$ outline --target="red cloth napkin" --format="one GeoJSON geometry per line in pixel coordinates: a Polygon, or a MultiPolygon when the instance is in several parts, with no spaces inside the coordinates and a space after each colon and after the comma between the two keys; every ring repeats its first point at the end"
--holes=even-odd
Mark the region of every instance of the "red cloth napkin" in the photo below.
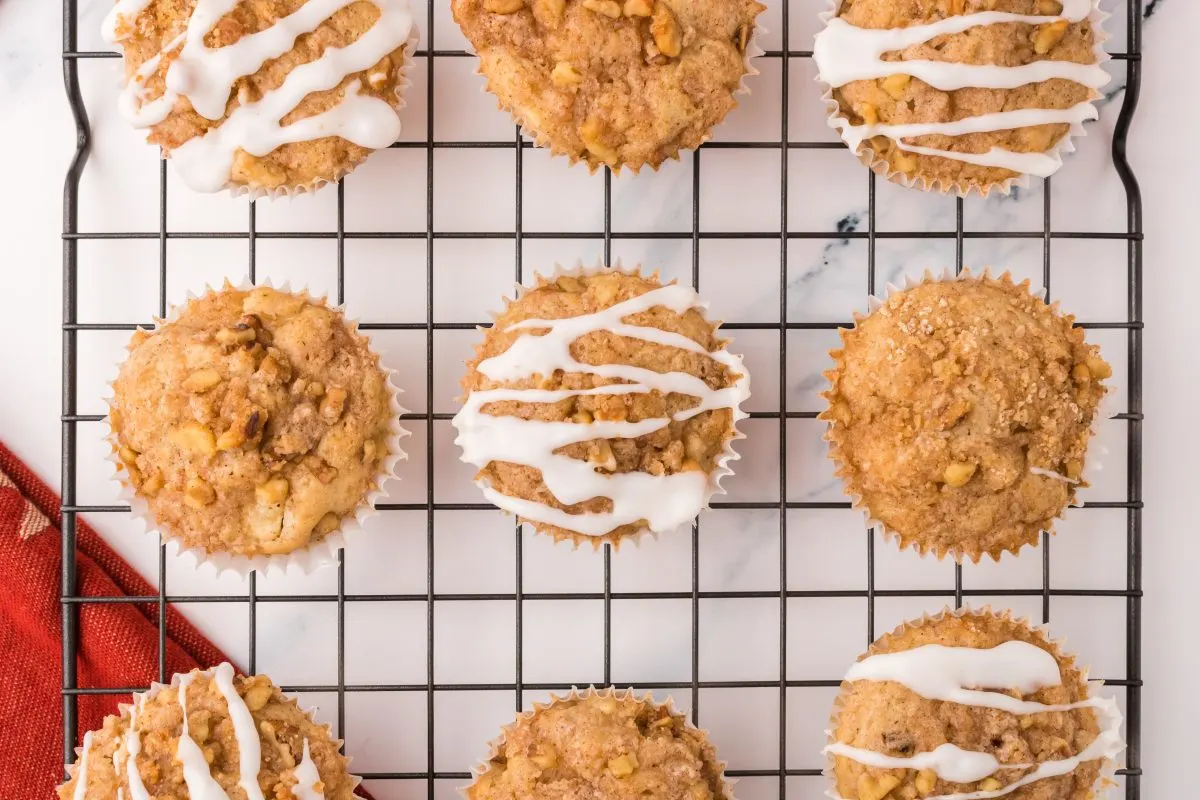
{"type": "MultiPolygon", "coordinates": [[[[0,720],[0,798],[50,798],[62,777],[61,635],[62,631],[60,501],[53,491],[0,442],[0,720]]],[[[105,603],[82,605],[79,615],[77,658],[78,685],[85,687],[147,686],[158,677],[157,603],[105,603]]],[[[132,569],[83,520],[77,520],[77,596],[154,596],[158,592],[132,569]]],[[[173,608],[166,611],[166,675],[217,664],[228,659],[173,608]]],[[[129,695],[83,695],[78,698],[78,732],[100,728],[104,715],[117,713],[118,702],[130,702],[129,695]]]]}

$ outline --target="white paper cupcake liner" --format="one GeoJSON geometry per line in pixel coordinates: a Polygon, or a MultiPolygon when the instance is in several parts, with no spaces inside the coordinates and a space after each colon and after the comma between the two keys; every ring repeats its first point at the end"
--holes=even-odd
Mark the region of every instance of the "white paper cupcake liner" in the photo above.
{"type": "MultiPolygon", "coordinates": [[[[1088,477],[1102,471],[1102,460],[1109,450],[1098,442],[1099,424],[1110,417],[1111,402],[1117,390],[1111,376],[1104,383],[1106,390],[1099,403],[1090,425],[1088,445],[1084,455],[1080,478],[1075,482],[1076,490],[1067,508],[1083,505],[1078,493],[1089,485],[1088,477]]],[[[958,275],[948,268],[936,275],[927,269],[920,279],[905,274],[903,287],[887,283],[883,297],[873,296],[868,297],[868,314],[854,312],[855,327],[893,295],[926,283],[944,281],[978,281],[993,278],[989,267],[976,274],[965,268],[958,275]]],[[[849,476],[843,474],[840,478],[844,493],[850,498],[852,507],[862,512],[867,528],[879,528],[885,540],[894,541],[900,550],[912,549],[923,557],[934,550],[914,540],[909,540],[872,515],[862,495],[855,491],[849,476]]],[[[994,552],[969,553],[959,546],[934,555],[939,559],[949,556],[959,563],[968,559],[977,563],[985,553],[998,562],[999,558],[994,552]]],[[[823,437],[828,446],[830,459],[840,468],[847,462],[832,437],[832,424],[828,424],[823,437]]],[[[1036,547],[1034,543],[1026,543],[1002,551],[1016,556],[1025,546],[1036,547]]],[[[1045,302],[1045,288],[1038,290],[1029,289],[1030,296],[1045,302]]],[[[1048,305],[1057,316],[1075,318],[1059,310],[1059,300],[1048,305]]],[[[1011,279],[1011,274],[1006,271],[998,279],[1011,279]]],[[[824,374],[828,381],[833,371],[828,370],[824,374]]],[[[1051,524],[1044,532],[1055,533],[1051,524]]],[[[1054,518],[1061,519],[1065,513],[1065,509],[1054,518]]],[[[839,329],[839,333],[848,329],[839,329]]]]}
{"type": "MultiPolygon", "coordinates": [[[[140,708],[149,700],[165,689],[172,688],[178,690],[182,678],[186,674],[193,674],[213,678],[216,667],[203,670],[197,668],[188,673],[175,673],[168,683],[153,682],[147,691],[133,693],[133,704],[120,703],[118,707],[118,714],[112,716],[123,717],[129,709],[140,708]]],[[[343,750],[344,740],[334,739],[331,725],[317,723],[315,718],[316,708],[301,708],[297,698],[285,693],[285,697],[314,724],[318,725],[331,740],[339,751],[343,750]]],[[[359,796],[356,790],[362,782],[362,778],[350,772],[352,756],[342,755],[343,764],[356,797],[359,796]]],[[[77,746],[75,764],[68,768],[72,780],[76,777],[82,749],[77,746]]],[[[235,667],[235,673],[244,674],[239,671],[235,667]]]]}
{"type": "MultiPolygon", "coordinates": [[[[920,618],[904,621],[894,629],[878,637],[870,646],[864,656],[873,654],[877,645],[887,641],[890,637],[899,636],[909,630],[937,623],[947,618],[968,616],[991,617],[1019,624],[1040,635],[1060,664],[1060,672],[1072,668],[1078,669],[1088,689],[1087,698],[1091,699],[1097,696],[1096,690],[1105,685],[1102,680],[1089,679],[1087,667],[1078,665],[1077,656],[1064,650],[1065,639],[1051,637],[1047,625],[1033,625],[1028,618],[1016,618],[1008,608],[996,612],[988,605],[976,608],[965,605],[957,610],[948,606],[935,614],[924,613],[920,618]]],[[[1115,757],[1103,759],[1100,772],[1093,787],[1097,800],[1102,800],[1115,783],[1114,777],[1118,766],[1115,757]]],[[[843,704],[843,692],[848,684],[843,681],[831,707],[828,728],[825,732],[827,745],[836,743],[835,733],[843,704]]],[[[824,750],[826,765],[822,772],[828,784],[825,795],[833,800],[843,800],[837,791],[836,756],[824,750]]],[[[1117,720],[1124,721],[1117,708],[1117,720]]],[[[1097,725],[1101,723],[1100,715],[1096,713],[1097,725]]],[[[1123,741],[1121,750],[1126,749],[1123,741]]]]}
{"type": "MultiPolygon", "coordinates": [[[[866,139],[855,154],[869,169],[890,181],[908,187],[966,198],[975,193],[987,198],[993,192],[1006,196],[1015,188],[1029,188],[1030,176],[1025,174],[996,183],[984,185],[949,182],[892,170],[886,157],[876,154],[866,139]]],[[[1092,24],[1095,36],[1094,49],[1097,65],[1102,65],[1112,59],[1103,47],[1108,38],[1102,24],[1112,15],[1099,8],[1100,0],[1092,0],[1093,7],[1088,19],[1092,24]]],[[[1086,136],[1087,132],[1083,123],[1072,123],[1068,132],[1045,153],[1062,164],[1062,156],[1075,152],[1073,138],[1086,136]]],[[[836,88],[824,82],[819,73],[814,80],[822,87],[821,99],[828,111],[827,124],[842,137],[837,121],[844,118],[839,104],[832,94],[836,88]]],[[[818,16],[823,25],[836,16],[844,0],[827,0],[828,8],[818,16]]],[[[1092,100],[1093,104],[1103,96],[1098,88],[1092,100]]]]}
{"type": "MultiPolygon", "coordinates": [[[[488,756],[472,765],[470,770],[472,784],[488,771],[490,762],[501,755],[508,736],[521,722],[530,720],[540,712],[562,703],[573,703],[594,698],[612,698],[621,703],[629,699],[648,702],[657,709],[665,709],[671,717],[682,721],[686,729],[696,733],[711,746],[712,742],[706,729],[696,727],[684,713],[675,710],[673,698],[668,696],[664,703],[656,703],[650,693],[639,696],[633,688],[619,689],[615,687],[600,687],[590,686],[583,689],[572,687],[568,694],[562,696],[552,693],[550,703],[535,702],[531,710],[522,712],[510,723],[502,727],[500,735],[488,743],[488,756]]],[[[726,775],[727,763],[718,759],[713,765],[719,773],[719,779],[724,789],[727,800],[735,800],[733,788],[737,780],[726,775]]],[[[465,800],[469,800],[468,785],[458,788],[459,795],[465,800]]]]}
{"type": "MultiPolygon", "coordinates": [[[[380,460],[374,486],[351,515],[343,517],[338,527],[320,539],[290,553],[250,556],[224,552],[208,552],[200,547],[187,547],[169,531],[160,527],[147,501],[138,494],[128,479],[128,472],[119,456],[120,444],[107,413],[104,421],[110,430],[106,438],[110,445],[108,460],[114,464],[114,478],[120,485],[119,499],[129,504],[132,517],[144,525],[146,533],[159,531],[170,555],[198,571],[214,570],[218,577],[230,572],[238,574],[244,579],[252,572],[267,574],[310,573],[338,562],[338,552],[361,535],[365,521],[376,513],[375,505],[387,496],[386,482],[398,478],[395,469],[398,461],[408,459],[399,442],[410,433],[399,424],[399,417],[407,411],[399,403],[400,390],[394,383],[395,370],[388,368],[380,361],[378,368],[384,374],[389,406],[388,455],[380,460]]],[[[358,329],[358,320],[345,317],[344,306],[329,306],[326,296],[312,296],[305,287],[294,292],[286,282],[276,288],[268,278],[253,284],[248,278],[235,286],[227,281],[220,291],[206,284],[204,292],[198,295],[189,291],[184,302],[170,308],[166,317],[154,320],[151,336],[164,326],[177,320],[184,309],[193,301],[226,291],[249,291],[255,288],[267,287],[298,296],[310,303],[327,306],[339,313],[349,331],[363,338],[370,350],[370,337],[358,329]]],[[[115,393],[114,384],[124,361],[113,365],[113,378],[107,382],[108,395],[104,398],[110,412],[115,393]]]]}
{"type": "MultiPolygon", "coordinates": [[[[590,173],[598,172],[604,164],[593,164],[585,157],[557,146],[548,135],[537,130],[537,126],[515,109],[508,105],[492,90],[490,78],[482,68],[482,63],[473,45],[469,44],[468,51],[477,57],[476,75],[485,79],[480,93],[490,93],[497,101],[497,108],[510,114],[523,135],[531,139],[536,146],[550,151],[552,156],[562,156],[567,158],[571,167],[581,162],[586,165],[590,173]]],[[[743,73],[738,87],[733,93],[734,97],[752,94],[745,80],[760,74],[752,60],[765,54],[765,50],[760,46],[759,41],[768,31],[758,23],[759,13],[751,32],[743,56],[743,73]]],[[[692,148],[676,147],[674,151],[663,158],[659,164],[630,165],[622,163],[610,168],[613,174],[619,176],[624,169],[635,175],[639,174],[642,168],[647,166],[657,172],[660,167],[669,161],[679,161],[681,152],[692,148]]],[[[718,122],[706,132],[698,147],[711,140],[718,122]]],[[[729,113],[736,113],[736,105],[729,113]]]]}
{"type": "MultiPolygon", "coordinates": [[[[741,357],[737,356],[746,384],[746,395],[742,403],[731,409],[732,434],[726,441],[723,451],[715,460],[715,469],[709,476],[704,502],[698,513],[710,508],[713,497],[726,494],[721,481],[735,471],[728,464],[741,458],[733,447],[733,442],[746,438],[736,425],[750,415],[740,407],[751,397],[751,377],[741,357]]],[[[515,298],[519,299],[540,285],[539,280],[550,284],[562,277],[584,277],[609,272],[617,272],[627,275],[643,275],[641,265],[625,268],[618,259],[611,267],[602,263],[586,266],[580,261],[570,268],[556,264],[550,275],[534,274],[534,286],[515,284],[515,298]]],[[[586,541],[598,550],[605,543],[611,544],[615,550],[625,543],[639,544],[644,537],[656,538],[660,535],[670,535],[690,526],[690,522],[674,528],[655,531],[644,525],[637,532],[614,537],[609,534],[597,536],[575,533],[571,535],[553,534],[554,542],[569,541],[577,548],[586,541]]],[[[722,339],[726,352],[733,343],[733,339],[722,339]]],[[[697,307],[703,311],[710,305],[702,300],[697,307]]],[[[494,322],[503,312],[489,312],[494,322]]],[[[721,322],[714,322],[714,333],[719,333],[721,322]]],[[[476,479],[477,486],[486,487],[487,483],[476,479]]],[[[478,331],[484,335],[489,328],[478,327],[478,331]]],[[[516,301],[504,298],[506,307],[516,301]]],[[[537,524],[531,520],[522,520],[533,527],[537,524]]],[[[657,278],[659,274],[656,270],[649,276],[657,278]]]]}

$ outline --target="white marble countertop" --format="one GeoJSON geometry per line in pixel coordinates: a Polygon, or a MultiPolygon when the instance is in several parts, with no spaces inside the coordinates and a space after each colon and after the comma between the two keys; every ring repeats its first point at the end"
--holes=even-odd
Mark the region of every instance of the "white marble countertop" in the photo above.
{"type": "MultiPolygon", "coordinates": [[[[1191,404],[1200,386],[1195,337],[1194,190],[1200,171],[1170,151],[1178,135],[1200,124],[1200,103],[1179,90],[1177,77],[1195,74],[1200,2],[1156,0],[1144,29],[1144,82],[1130,147],[1145,199],[1145,381],[1143,702],[1142,745],[1145,797],[1163,797],[1194,782],[1184,721],[1200,709],[1188,685],[1200,650],[1182,621],[1198,607],[1197,534],[1189,493],[1197,442],[1191,404]]],[[[0,0],[0,151],[8,154],[6,187],[0,193],[5,291],[0,292],[0,437],[54,485],[59,485],[62,179],[75,142],[62,87],[60,6],[51,0],[0,0]]],[[[95,144],[81,187],[81,231],[159,230],[158,158],[113,112],[119,61],[95,60],[79,64],[95,144]]],[[[426,684],[426,613],[424,601],[348,602],[345,620],[347,683],[426,684]]],[[[436,602],[434,669],[438,685],[514,682],[515,603],[457,600],[436,602]]],[[[775,597],[702,601],[699,676],[706,681],[779,681],[779,602],[775,597]]],[[[602,680],[603,602],[538,601],[524,603],[522,679],[528,684],[602,680]]],[[[612,678],[619,682],[690,683],[690,600],[613,602],[612,678]]],[[[513,593],[515,572],[513,525],[496,512],[437,512],[435,588],[438,594],[513,593]]],[[[256,668],[291,686],[336,684],[336,605],[315,601],[258,605],[256,668]]],[[[158,241],[89,240],[80,244],[80,320],[142,323],[158,307],[158,241]]],[[[779,592],[778,516],[766,511],[710,511],[702,520],[699,557],[701,590],[779,592]]],[[[425,321],[425,242],[352,239],[346,245],[346,301],[364,321],[425,321]]],[[[1107,154],[1125,77],[1121,61],[1101,116],[1053,184],[1052,220],[1055,230],[1123,230],[1123,195],[1107,154]]],[[[513,230],[512,150],[439,150],[433,212],[436,230],[513,230]]],[[[778,232],[778,150],[710,150],[702,154],[701,229],[778,232]]],[[[415,772],[426,769],[425,692],[347,693],[343,724],[356,770],[415,772]]],[[[794,239],[790,245],[787,313],[792,320],[840,321],[865,304],[866,246],[860,239],[794,239]]],[[[725,320],[769,322],[778,320],[778,239],[705,241],[701,248],[701,290],[725,320]]],[[[792,151],[788,225],[791,230],[862,230],[867,206],[864,170],[844,151],[792,151]]],[[[789,516],[788,581],[790,589],[865,589],[865,535],[849,511],[802,512],[789,516]]],[[[478,322],[512,286],[513,241],[439,240],[435,247],[435,321],[478,322]]],[[[425,230],[424,150],[381,152],[346,182],[346,230],[425,230]]],[[[863,598],[788,600],[788,679],[835,679],[866,642],[863,598]]],[[[427,588],[425,512],[388,512],[374,518],[372,540],[346,556],[345,587],[349,594],[424,594],[427,588]]],[[[778,688],[701,690],[700,718],[735,769],[775,769],[778,764],[778,688]]],[[[1125,588],[1123,513],[1088,509],[1071,511],[1052,544],[1052,586],[1064,588],[1125,588]]],[[[524,231],[596,231],[603,223],[602,181],[535,151],[524,154],[524,231]]],[[[1053,294],[1086,321],[1124,319],[1125,243],[1054,241],[1053,294]]],[[[510,691],[435,693],[434,766],[439,773],[464,771],[514,708],[510,691]]],[[[426,398],[424,331],[376,335],[412,410],[451,411],[460,364],[475,334],[451,330],[436,337],[433,395],[426,398]]],[[[614,182],[613,229],[691,231],[691,158],[658,173],[614,182]]],[[[1101,677],[1124,677],[1123,599],[1053,598],[1050,627],[1101,677]]],[[[434,122],[439,139],[511,140],[512,125],[478,89],[469,59],[438,59],[434,122]]],[[[613,591],[691,591],[691,540],[681,535],[623,551],[612,560],[613,591]]],[[[247,270],[245,238],[169,241],[168,301],[247,270]]],[[[523,592],[602,591],[601,558],[523,537],[523,592]]],[[[258,276],[334,289],[336,242],[271,238],[257,242],[258,276]]],[[[751,420],[729,499],[777,502],[777,422],[751,420]]],[[[838,500],[815,422],[788,424],[788,499],[838,500]]],[[[879,183],[877,200],[880,231],[954,231],[955,203],[879,183]]],[[[171,177],[166,225],[176,231],[247,230],[246,201],[193,195],[171,177]]],[[[831,688],[788,690],[787,767],[820,767],[819,749],[831,688]]],[[[749,101],[717,134],[723,140],[779,139],[780,61],[764,61],[749,101]]],[[[814,410],[831,333],[794,331],[788,337],[788,410],[814,410]]],[[[963,222],[970,231],[1041,230],[1041,185],[1010,198],[967,201],[963,222]]],[[[879,240],[878,282],[954,263],[954,238],[879,240]]],[[[258,231],[333,231],[337,197],[331,188],[305,200],[258,204],[258,231]]],[[[80,335],[79,412],[101,413],[101,395],[127,332],[80,335]]],[[[943,589],[954,586],[951,567],[876,546],[876,589],[943,589]]],[[[249,663],[246,604],[194,603],[183,610],[242,666],[249,663]]],[[[738,332],[756,378],[752,411],[778,410],[778,338],[770,330],[738,332]]],[[[1042,240],[977,238],[964,245],[966,263],[1004,265],[1040,281],[1042,240]]],[[[115,503],[99,425],[84,423],[79,432],[78,502],[115,503]]],[[[807,60],[795,60],[791,71],[789,138],[828,140],[807,60]]],[[[439,502],[478,502],[445,423],[435,424],[434,488],[439,502]]],[[[963,569],[967,588],[1041,587],[1041,558],[1027,550],[1021,558],[963,569]]],[[[613,254],[689,279],[692,241],[616,240],[613,254]]],[[[89,517],[115,547],[151,577],[157,568],[157,543],[118,513],[89,517]]],[[[560,261],[599,259],[601,242],[584,238],[526,240],[525,275],[560,261]]],[[[1124,499],[1124,421],[1101,426],[1107,466],[1085,500],[1124,499]]],[[[416,423],[392,501],[422,503],[426,495],[424,423],[416,423]]],[[[190,572],[168,563],[169,594],[242,596],[241,581],[190,572]]],[[[259,579],[258,595],[335,595],[337,570],[311,576],[259,579]]],[[[948,601],[940,597],[876,599],[876,633],[948,601]]],[[[103,49],[96,29],[109,0],[81,0],[79,50],[103,49]]],[[[815,29],[815,0],[792,0],[791,48],[804,48],[815,29]]],[[[422,64],[402,139],[423,140],[426,121],[422,64]]],[[[423,781],[374,781],[369,785],[379,798],[424,796],[423,781]]],[[[436,47],[457,50],[463,43],[444,8],[438,8],[436,47]]],[[[778,796],[775,778],[750,778],[738,788],[741,800],[778,796]]],[[[1124,337],[1120,331],[1094,331],[1123,378],[1124,337]]],[[[977,600],[1040,616],[1040,597],[983,597],[977,600]]],[[[821,779],[792,778],[788,798],[820,797],[821,779]]],[[[323,717],[337,723],[336,696],[315,692],[323,717]]],[[[449,798],[456,780],[438,780],[437,795],[449,798]]],[[[1111,29],[1123,50],[1123,25],[1114,18],[1111,29]]],[[[778,33],[778,2],[765,23],[778,33]]],[[[689,690],[670,692],[688,707],[689,690]]]]}

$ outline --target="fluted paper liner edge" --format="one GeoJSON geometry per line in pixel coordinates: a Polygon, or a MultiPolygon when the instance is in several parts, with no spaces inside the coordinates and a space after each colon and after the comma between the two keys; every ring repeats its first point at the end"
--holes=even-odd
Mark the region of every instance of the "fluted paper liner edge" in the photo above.
{"type": "MultiPolygon", "coordinates": [[[[904,621],[891,630],[877,637],[865,652],[856,657],[855,662],[873,654],[893,637],[899,636],[909,630],[935,624],[949,617],[974,616],[1022,625],[1040,638],[1060,665],[1060,671],[1073,668],[1078,670],[1087,690],[1087,699],[1098,697],[1095,691],[1104,685],[1103,680],[1089,679],[1089,669],[1078,664],[1078,657],[1064,650],[1065,639],[1051,637],[1047,625],[1033,625],[1027,617],[1016,617],[1010,609],[995,611],[988,604],[978,608],[967,606],[955,609],[948,606],[933,614],[925,613],[919,618],[904,621]]],[[[1116,759],[1105,758],[1093,787],[1096,800],[1101,800],[1115,784],[1116,759]]],[[[827,745],[835,743],[839,716],[843,706],[843,695],[848,683],[842,680],[831,707],[825,739],[827,745]]],[[[823,752],[825,763],[822,773],[829,785],[824,794],[832,800],[842,800],[837,790],[836,755],[823,752]]],[[[1122,749],[1128,746],[1122,741],[1122,749]]],[[[1101,721],[1097,715],[1097,725],[1101,721]]]]}
{"type": "MultiPolygon", "coordinates": [[[[738,429],[738,423],[750,415],[741,408],[751,396],[751,376],[741,356],[737,356],[747,383],[747,393],[743,403],[731,409],[731,435],[726,439],[722,453],[715,459],[713,472],[709,476],[704,501],[697,514],[709,508],[713,497],[726,494],[721,481],[735,472],[728,464],[741,459],[732,444],[747,437],[738,429]]],[[[570,269],[559,264],[548,274],[534,273],[532,287],[519,282],[515,287],[515,300],[505,300],[506,305],[516,301],[540,285],[538,279],[553,284],[559,277],[582,277],[605,273],[618,272],[625,275],[645,277],[641,265],[626,267],[618,260],[612,265],[605,265],[602,261],[587,267],[580,260],[570,269]]],[[[637,545],[648,535],[655,539],[660,535],[671,535],[693,523],[689,522],[676,527],[655,532],[647,526],[643,526],[636,532],[615,536],[610,533],[599,536],[591,536],[575,532],[546,534],[538,531],[539,535],[551,535],[555,542],[570,541],[576,549],[586,542],[596,549],[607,543],[615,549],[628,542],[637,545]]],[[[734,341],[731,337],[718,340],[727,352],[734,341]]],[[[710,305],[702,299],[697,306],[703,313],[710,305]]],[[[708,320],[714,327],[714,335],[720,332],[721,323],[708,320]]],[[[536,531],[538,522],[521,519],[536,531]]],[[[502,313],[493,311],[489,314],[494,322],[502,313]]],[[[658,280],[659,274],[656,270],[648,276],[658,280]]],[[[489,327],[478,327],[479,333],[486,333],[489,327]]]]}
{"type": "MultiPolygon", "coordinates": [[[[338,562],[338,553],[361,535],[364,522],[376,513],[375,505],[387,496],[386,483],[398,479],[395,466],[407,457],[399,442],[410,434],[399,423],[399,417],[407,411],[399,404],[400,390],[393,381],[396,370],[386,367],[379,358],[376,366],[384,376],[389,408],[387,456],[381,459],[373,486],[352,513],[342,517],[338,527],[320,539],[288,553],[250,556],[224,552],[207,552],[201,547],[186,547],[173,533],[159,525],[147,501],[138,494],[128,479],[129,474],[119,456],[120,444],[110,418],[117,376],[124,363],[124,359],[114,367],[114,377],[106,384],[109,394],[104,398],[109,410],[104,419],[110,451],[107,458],[114,466],[114,478],[120,485],[119,498],[129,504],[132,517],[143,523],[147,533],[159,532],[169,554],[197,571],[214,569],[218,577],[232,571],[244,579],[253,571],[265,574],[283,574],[296,571],[309,574],[338,562]]],[[[166,317],[154,320],[150,336],[178,319],[183,310],[194,301],[227,291],[246,291],[266,287],[297,296],[312,304],[325,306],[336,312],[348,331],[364,340],[369,351],[378,357],[378,352],[371,348],[371,337],[358,328],[359,320],[345,317],[345,304],[334,306],[329,304],[325,295],[314,296],[305,288],[293,291],[287,281],[277,287],[268,279],[253,283],[247,278],[236,286],[227,280],[220,290],[206,284],[204,293],[198,295],[189,291],[185,301],[170,308],[166,317]]]]}
{"type": "MultiPolygon", "coordinates": [[[[823,417],[829,411],[829,396],[834,388],[828,382],[841,361],[836,357],[834,367],[823,372],[829,387],[820,394],[827,404],[817,417],[827,423],[823,438],[828,447],[828,456],[834,464],[845,495],[850,498],[852,508],[862,512],[867,528],[879,528],[885,540],[895,541],[901,551],[911,548],[922,557],[932,553],[939,561],[949,555],[959,564],[968,558],[976,564],[985,553],[998,562],[1005,552],[1017,556],[1025,546],[1036,547],[1042,537],[986,551],[955,546],[942,550],[924,545],[916,539],[907,537],[873,516],[862,495],[857,490],[847,469],[848,463],[832,436],[833,422],[823,417]]],[[[887,283],[883,297],[873,295],[868,298],[868,314],[855,313],[852,329],[839,328],[839,350],[844,342],[844,334],[856,327],[894,295],[931,282],[975,281],[992,280],[1006,281],[1014,288],[1020,288],[1023,284],[1013,283],[1010,271],[1005,271],[997,278],[992,276],[990,267],[976,273],[965,267],[959,275],[946,268],[937,276],[927,269],[919,279],[905,274],[903,287],[887,283]]],[[[1101,421],[1109,419],[1112,400],[1116,393],[1116,386],[1111,377],[1104,380],[1105,391],[1095,411],[1088,429],[1088,445],[1085,451],[1081,470],[1072,501],[1053,518],[1062,519],[1067,508],[1080,506],[1079,492],[1089,486],[1088,477],[1102,470],[1102,461],[1108,450],[1097,441],[1101,421]]],[[[1049,304],[1051,310],[1057,317],[1074,317],[1061,311],[1057,300],[1049,304]]],[[[1029,295],[1045,303],[1045,289],[1035,290],[1030,286],[1029,295]]],[[[1053,520],[1044,532],[1054,534],[1053,520]]]]}
{"type": "MultiPolygon", "coordinates": [[[[863,142],[855,156],[873,172],[890,181],[909,188],[966,198],[975,192],[986,199],[992,192],[1005,196],[1009,196],[1014,188],[1029,188],[1030,176],[1025,173],[996,183],[963,185],[957,182],[946,182],[940,179],[930,179],[915,173],[911,175],[891,169],[888,160],[871,149],[868,140],[863,142]]],[[[1094,51],[1096,56],[1096,65],[1102,65],[1112,59],[1103,47],[1108,38],[1102,24],[1112,15],[1100,9],[1100,0],[1092,0],[1092,10],[1087,19],[1091,22],[1095,33],[1094,51]]],[[[844,142],[841,131],[836,122],[843,117],[839,104],[832,94],[836,88],[823,81],[818,71],[814,80],[822,87],[821,101],[828,112],[826,122],[844,142]]],[[[1087,131],[1083,123],[1072,123],[1067,133],[1044,154],[1057,159],[1062,165],[1062,156],[1075,152],[1073,138],[1087,136],[1087,131]]],[[[828,0],[827,10],[820,13],[819,17],[823,25],[836,16],[844,0],[828,0]]],[[[1090,101],[1094,104],[1104,98],[1099,87],[1090,101]]]]}

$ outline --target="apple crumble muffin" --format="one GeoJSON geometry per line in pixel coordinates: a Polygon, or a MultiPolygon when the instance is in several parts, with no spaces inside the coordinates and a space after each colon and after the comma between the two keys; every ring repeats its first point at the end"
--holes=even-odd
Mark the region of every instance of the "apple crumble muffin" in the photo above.
{"type": "Polygon", "coordinates": [[[735,96],[748,72],[748,50],[761,4],[753,0],[451,0],[454,16],[477,53],[489,88],[537,143],[573,160],[585,160],[592,170],[604,165],[636,171],[646,164],[655,168],[684,149],[694,149],[710,138],[712,129],[736,106],[735,96]]]}
{"type": "Polygon", "coordinates": [[[129,482],[163,530],[186,548],[248,556],[282,554],[301,549],[336,530],[379,484],[394,429],[389,383],[366,339],[347,324],[341,313],[311,298],[262,286],[246,292],[229,287],[190,301],[174,320],[134,335],[116,381],[109,416],[116,450],[129,482]]]}
{"type": "Polygon", "coordinates": [[[1007,274],[997,278],[964,274],[960,280],[927,280],[888,297],[879,308],[842,333],[842,348],[832,353],[837,366],[829,372],[828,408],[819,417],[829,422],[827,438],[849,495],[905,547],[977,561],[984,552],[994,558],[1037,541],[1086,484],[1082,472],[1088,443],[1111,368],[1067,316],[1030,293],[1028,281],[1015,286],[1007,274]]]}
{"type": "Polygon", "coordinates": [[[652,796],[656,800],[732,800],[723,776],[724,767],[703,732],[688,724],[683,715],[672,711],[668,705],[656,705],[649,696],[640,699],[631,693],[609,690],[556,699],[548,706],[537,706],[505,728],[486,765],[481,766],[473,783],[466,790],[467,800],[638,800],[652,796]]]}
{"type": "Polygon", "coordinates": [[[268,798],[272,800],[352,800],[358,779],[347,773],[348,763],[326,725],[319,725],[265,676],[237,677],[229,663],[212,669],[175,676],[172,682],[135,697],[132,705],[123,706],[120,714],[106,717],[101,729],[87,733],[68,781],[57,788],[58,800],[116,800],[140,797],[161,800],[194,797],[268,798]]]}

